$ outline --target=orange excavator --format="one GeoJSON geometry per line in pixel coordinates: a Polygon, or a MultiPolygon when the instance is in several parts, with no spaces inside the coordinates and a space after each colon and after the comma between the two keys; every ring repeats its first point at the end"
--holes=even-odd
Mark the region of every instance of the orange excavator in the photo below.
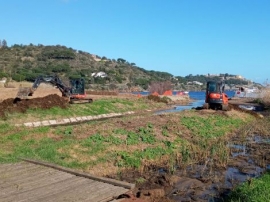
{"type": "Polygon", "coordinates": [[[224,93],[224,90],[225,86],[224,81],[219,82],[213,81],[208,81],[207,84],[206,89],[206,93],[205,102],[203,106],[204,109],[213,109],[217,110],[220,109],[224,111],[230,110],[229,109],[229,101],[227,94],[224,93]]]}
{"type": "Polygon", "coordinates": [[[27,99],[28,96],[32,96],[34,92],[38,87],[41,83],[48,83],[52,85],[57,87],[61,92],[63,97],[66,97],[69,101],[71,103],[90,103],[94,101],[90,98],[88,98],[85,92],[85,83],[84,79],[81,78],[77,79],[71,79],[70,82],[70,86],[66,86],[57,75],[53,75],[55,76],[40,76],[36,78],[31,88],[28,87],[20,88],[17,94],[16,99],[27,99]]]}

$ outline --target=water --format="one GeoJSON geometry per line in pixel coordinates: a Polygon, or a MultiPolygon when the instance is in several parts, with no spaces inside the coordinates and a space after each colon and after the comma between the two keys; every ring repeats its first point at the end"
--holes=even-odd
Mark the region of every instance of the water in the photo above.
{"type": "MultiPolygon", "coordinates": [[[[190,91],[189,94],[190,98],[196,100],[205,100],[205,91],[190,91]]],[[[149,95],[149,92],[147,91],[144,91],[140,92],[135,92],[132,94],[140,94],[145,96],[149,95]]],[[[232,98],[234,95],[234,91],[225,91],[225,93],[229,96],[227,97],[232,98]]],[[[176,95],[177,91],[173,91],[173,95],[176,95]]]]}
{"type": "MultiPolygon", "coordinates": [[[[186,200],[193,197],[198,201],[202,201],[199,199],[203,199],[203,201],[223,202],[234,187],[246,181],[251,182],[252,178],[256,178],[260,176],[270,169],[270,165],[266,165],[264,166],[260,165],[261,156],[257,154],[256,150],[261,147],[258,144],[267,142],[270,139],[257,135],[256,135],[251,138],[247,138],[245,142],[241,144],[237,144],[235,139],[234,142],[236,143],[229,143],[227,147],[240,152],[236,153],[232,152],[225,171],[222,169],[219,170],[218,167],[215,167],[214,159],[209,158],[209,163],[205,162],[205,164],[194,164],[187,167],[186,170],[177,170],[176,175],[181,177],[180,180],[175,183],[173,192],[171,192],[170,197],[173,201],[194,201],[192,200],[186,200]],[[203,185],[199,183],[197,187],[191,187],[188,189],[187,185],[187,181],[195,183],[194,178],[204,183],[203,185]],[[186,175],[183,178],[183,172],[186,175]],[[181,180],[186,177],[185,181],[181,180]],[[258,145],[256,148],[254,144],[258,145]]],[[[268,148],[264,148],[267,155],[268,148]]],[[[242,143],[242,138],[239,138],[241,141],[242,143]]]]}

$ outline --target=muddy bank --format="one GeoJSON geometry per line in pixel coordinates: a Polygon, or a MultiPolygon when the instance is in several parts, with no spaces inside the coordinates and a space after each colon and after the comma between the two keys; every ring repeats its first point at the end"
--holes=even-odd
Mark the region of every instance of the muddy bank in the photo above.
{"type": "Polygon", "coordinates": [[[250,128],[243,128],[239,129],[238,133],[225,140],[226,148],[224,152],[225,163],[223,165],[216,163],[215,158],[209,158],[202,162],[192,162],[186,165],[174,166],[176,167],[170,169],[155,165],[149,166],[140,171],[130,170],[122,173],[116,176],[110,176],[108,177],[118,178],[122,180],[131,181],[136,183],[136,188],[133,193],[138,198],[148,201],[170,201],[174,202],[193,201],[224,201],[232,189],[236,186],[245,181],[251,182],[252,178],[261,176],[264,173],[270,168],[270,138],[266,131],[260,131],[260,126],[251,125],[250,128]],[[248,129],[251,133],[247,135],[243,135],[248,129]],[[261,135],[257,135],[259,131],[261,135]]]}

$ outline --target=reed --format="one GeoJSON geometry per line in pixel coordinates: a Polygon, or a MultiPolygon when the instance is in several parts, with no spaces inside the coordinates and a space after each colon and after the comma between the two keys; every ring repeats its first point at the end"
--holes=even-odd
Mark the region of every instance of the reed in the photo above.
{"type": "Polygon", "coordinates": [[[266,88],[262,90],[262,92],[263,98],[262,96],[261,101],[265,106],[266,107],[270,107],[270,88],[266,88]]]}

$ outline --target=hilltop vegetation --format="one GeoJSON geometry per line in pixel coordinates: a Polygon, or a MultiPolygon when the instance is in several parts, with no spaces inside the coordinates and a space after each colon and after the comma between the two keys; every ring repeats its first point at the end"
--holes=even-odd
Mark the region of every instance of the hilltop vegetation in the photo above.
{"type": "MultiPolygon", "coordinates": [[[[41,44],[35,45],[31,44],[27,45],[21,45],[15,44],[9,47],[8,48],[7,43],[4,39],[0,45],[0,79],[4,77],[17,81],[28,81],[32,82],[38,75],[46,75],[57,74],[63,78],[73,78],[84,77],[88,88],[111,90],[117,89],[120,90],[147,90],[151,82],[168,81],[172,82],[174,90],[202,90],[208,80],[220,80],[220,75],[215,76],[195,75],[189,75],[184,77],[180,76],[175,76],[167,72],[153,71],[149,71],[139,67],[134,62],[129,62],[122,58],[114,59],[105,58],[105,56],[101,57],[93,54],[59,45],[53,46],[45,46],[41,44]],[[93,73],[97,73],[99,72],[105,72],[104,76],[93,76],[93,73]],[[191,82],[197,81],[203,84],[201,85],[191,82]]],[[[226,76],[230,78],[227,83],[231,86],[238,84],[247,84],[248,81],[237,78],[233,75],[227,73],[222,76],[226,76]]]]}

